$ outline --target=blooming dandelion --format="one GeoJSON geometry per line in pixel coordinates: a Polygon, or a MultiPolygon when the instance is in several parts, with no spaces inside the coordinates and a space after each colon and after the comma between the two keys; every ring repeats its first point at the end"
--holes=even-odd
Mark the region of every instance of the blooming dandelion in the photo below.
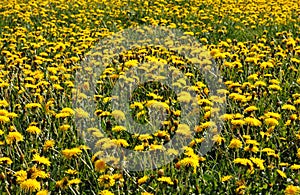
{"type": "Polygon", "coordinates": [[[22,134],[18,132],[9,132],[9,133],[6,138],[6,142],[9,144],[13,144],[15,142],[23,141],[24,139],[22,134]]]}
{"type": "Polygon", "coordinates": [[[229,180],[234,176],[231,175],[226,175],[228,176],[224,176],[221,178],[221,182],[225,182],[229,180]]]}
{"type": "Polygon", "coordinates": [[[300,190],[300,187],[299,186],[289,185],[285,188],[285,195],[294,195],[299,194],[300,190]]]}
{"type": "Polygon", "coordinates": [[[300,165],[296,164],[294,164],[289,167],[293,170],[297,170],[300,169],[300,165]]]}
{"type": "Polygon", "coordinates": [[[161,177],[156,180],[166,184],[173,185],[174,185],[174,183],[170,177],[161,177]]]}
{"type": "Polygon", "coordinates": [[[42,190],[36,193],[38,195],[48,195],[49,191],[48,193],[48,190],[42,190]]]}
{"type": "Polygon", "coordinates": [[[243,144],[242,143],[239,139],[233,138],[230,143],[228,147],[232,149],[234,149],[241,148],[243,144]]]}
{"type": "Polygon", "coordinates": [[[77,148],[74,148],[70,149],[66,149],[62,150],[62,154],[68,159],[72,159],[71,158],[75,157],[75,158],[82,153],[81,149],[77,148]]]}
{"type": "Polygon", "coordinates": [[[287,178],[287,176],[283,171],[276,169],[278,170],[276,170],[279,175],[283,178],[287,178]]]}
{"type": "Polygon", "coordinates": [[[97,160],[96,162],[95,160],[94,166],[96,171],[103,172],[104,172],[107,167],[105,161],[101,160],[97,160]]]}
{"type": "Polygon", "coordinates": [[[108,190],[103,190],[98,193],[100,195],[114,195],[114,193],[108,190]]]}
{"type": "Polygon", "coordinates": [[[26,104],[25,108],[32,109],[38,108],[42,108],[42,105],[39,103],[30,103],[26,104]]]}
{"type": "Polygon", "coordinates": [[[139,181],[137,181],[139,185],[146,183],[149,178],[148,176],[144,176],[141,178],[137,180],[139,181]]]}
{"type": "Polygon", "coordinates": [[[20,184],[20,186],[21,188],[28,192],[33,192],[37,191],[41,189],[41,185],[40,182],[36,181],[38,180],[32,179],[28,179],[24,181],[20,184]]]}
{"type": "Polygon", "coordinates": [[[9,165],[12,164],[12,160],[8,157],[0,157],[0,164],[5,164],[9,165]]]}
{"type": "Polygon", "coordinates": [[[98,181],[100,185],[106,187],[104,188],[108,188],[115,185],[115,181],[113,177],[109,175],[101,175],[98,179],[98,181]]]}
{"type": "Polygon", "coordinates": [[[47,166],[50,166],[51,163],[48,158],[41,156],[37,154],[36,153],[33,157],[32,161],[35,162],[40,163],[38,164],[43,164],[47,166]]]}
{"type": "Polygon", "coordinates": [[[282,108],[283,110],[296,111],[296,110],[295,106],[288,104],[286,104],[282,106],[282,108]]]}
{"type": "Polygon", "coordinates": [[[29,126],[26,130],[28,133],[33,134],[37,134],[37,135],[41,133],[42,132],[41,129],[35,126],[29,126]]]}

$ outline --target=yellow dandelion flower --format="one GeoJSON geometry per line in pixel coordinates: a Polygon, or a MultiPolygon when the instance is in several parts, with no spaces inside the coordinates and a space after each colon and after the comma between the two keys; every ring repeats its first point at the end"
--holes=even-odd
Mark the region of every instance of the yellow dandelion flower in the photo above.
{"type": "Polygon", "coordinates": [[[149,150],[160,150],[164,149],[164,146],[163,145],[151,144],[149,150]]]}
{"type": "Polygon", "coordinates": [[[11,118],[15,118],[18,117],[18,114],[14,113],[15,112],[11,112],[7,114],[7,117],[11,118]]]}
{"type": "Polygon", "coordinates": [[[220,116],[220,119],[224,121],[228,121],[233,119],[234,118],[234,114],[224,114],[220,116]]]}
{"type": "Polygon", "coordinates": [[[266,125],[271,126],[276,126],[280,123],[276,120],[278,119],[272,118],[269,118],[265,119],[265,121],[266,125]]]}
{"type": "Polygon", "coordinates": [[[0,116],[7,116],[9,112],[6,110],[1,109],[0,112],[0,116]]]}
{"type": "Polygon", "coordinates": [[[237,158],[232,161],[236,164],[240,164],[248,167],[250,169],[248,170],[253,170],[253,165],[252,161],[248,160],[250,159],[242,158],[237,158]]]}
{"type": "Polygon", "coordinates": [[[0,115],[0,123],[6,123],[10,122],[10,120],[8,116],[4,116],[0,115]]]}
{"type": "Polygon", "coordinates": [[[50,166],[51,163],[48,158],[38,155],[40,154],[35,154],[33,157],[32,161],[35,162],[36,162],[40,164],[44,164],[45,165],[50,166]]]}
{"type": "Polygon", "coordinates": [[[126,127],[122,126],[114,126],[112,129],[112,131],[117,132],[126,131],[126,127]]]}
{"type": "Polygon", "coordinates": [[[130,60],[124,63],[126,64],[123,64],[127,67],[134,67],[138,65],[139,64],[138,60],[130,60]]]}
{"type": "Polygon", "coordinates": [[[103,117],[106,117],[111,115],[112,114],[108,111],[102,111],[104,112],[100,112],[102,113],[97,116],[103,117]]]}
{"type": "Polygon", "coordinates": [[[67,131],[71,126],[67,124],[63,124],[65,125],[62,125],[58,128],[62,131],[67,131]]]}
{"type": "Polygon", "coordinates": [[[142,192],[141,195],[155,195],[152,193],[146,192],[142,192]]]}
{"type": "Polygon", "coordinates": [[[142,178],[138,179],[138,184],[140,185],[146,183],[149,177],[147,176],[143,176],[142,178]]]}
{"type": "Polygon", "coordinates": [[[247,123],[243,120],[239,119],[233,119],[235,120],[231,120],[230,123],[235,126],[242,126],[246,124],[247,123]]]}
{"type": "Polygon", "coordinates": [[[271,89],[275,91],[281,91],[282,89],[279,85],[271,84],[273,85],[269,85],[268,88],[269,89],[271,89]]]}
{"type": "Polygon", "coordinates": [[[82,182],[81,181],[79,178],[74,178],[76,179],[72,179],[68,181],[68,185],[73,185],[74,184],[76,185],[82,182]]]}
{"type": "Polygon", "coordinates": [[[246,78],[249,80],[258,80],[258,74],[253,74],[251,75],[250,75],[246,78]]]}
{"type": "Polygon", "coordinates": [[[155,93],[148,93],[147,96],[151,97],[155,100],[162,100],[163,98],[163,96],[156,95],[155,93]]]}
{"type": "Polygon", "coordinates": [[[284,193],[285,191],[285,195],[298,195],[300,192],[300,187],[298,186],[288,185],[285,190],[284,193]]]}
{"type": "Polygon", "coordinates": [[[0,107],[8,107],[9,105],[7,101],[5,100],[0,100],[0,107]]]}
{"type": "Polygon", "coordinates": [[[300,103],[300,98],[294,101],[295,106],[296,105],[299,105],[300,103]]]}
{"type": "Polygon", "coordinates": [[[25,108],[33,109],[36,108],[42,108],[42,105],[39,103],[29,103],[25,105],[25,108]]]}
{"type": "Polygon", "coordinates": [[[114,176],[107,175],[107,174],[105,175],[101,175],[98,179],[98,181],[100,185],[105,187],[107,188],[111,187],[115,185],[115,181],[113,177],[114,176]]]}
{"type": "Polygon", "coordinates": [[[247,112],[245,113],[255,111],[259,109],[255,106],[251,106],[247,107],[245,110],[244,108],[244,112],[247,112]]]}
{"type": "Polygon", "coordinates": [[[244,189],[245,191],[246,187],[245,185],[242,185],[237,188],[236,189],[236,193],[239,194],[244,194],[244,189]]]}
{"type": "Polygon", "coordinates": [[[268,85],[263,81],[256,81],[254,84],[255,87],[264,87],[268,85]]]}
{"type": "Polygon", "coordinates": [[[126,147],[130,146],[129,145],[128,142],[124,139],[112,139],[112,142],[119,146],[126,147]]]}
{"type": "Polygon", "coordinates": [[[283,178],[287,178],[286,174],[282,171],[277,169],[278,170],[276,170],[279,175],[283,178]]]}
{"type": "MultiPolygon", "coordinates": [[[[154,138],[149,134],[140,134],[136,136],[138,137],[137,138],[142,141],[144,141],[149,140],[154,138]]],[[[160,133],[165,131],[161,131],[159,132],[158,132],[153,135],[156,135],[154,136],[159,135],[164,133],[160,133]]],[[[162,137],[161,135],[160,137],[162,137]]]]}
{"type": "Polygon", "coordinates": [[[0,164],[5,164],[9,165],[12,164],[12,160],[8,157],[0,157],[0,164]]]}
{"type": "Polygon", "coordinates": [[[59,118],[65,118],[71,116],[69,113],[58,113],[54,115],[56,116],[54,117],[59,118]]]}
{"type": "Polygon", "coordinates": [[[274,150],[270,148],[265,148],[260,151],[270,153],[275,153],[275,150],[274,150]]]}
{"type": "Polygon", "coordinates": [[[246,96],[244,95],[243,95],[236,93],[231,93],[228,97],[236,101],[243,102],[247,102],[248,101],[246,96]]]}
{"type": "Polygon", "coordinates": [[[220,144],[225,143],[225,138],[224,138],[219,134],[215,135],[214,135],[212,139],[212,140],[218,144],[218,145],[222,145],[220,144]]]}
{"type": "Polygon", "coordinates": [[[75,175],[79,173],[77,170],[71,169],[68,169],[68,170],[64,172],[71,175],[75,175]]]}
{"type": "Polygon", "coordinates": [[[264,114],[266,117],[270,118],[274,118],[278,120],[282,117],[281,116],[279,113],[270,112],[268,112],[264,114]]]}
{"type": "Polygon", "coordinates": [[[45,171],[40,170],[35,167],[33,167],[29,170],[32,174],[31,175],[32,180],[33,179],[39,178],[38,177],[43,179],[48,178],[49,178],[50,174],[45,172],[45,171]]]}
{"type": "Polygon", "coordinates": [[[234,149],[241,148],[243,144],[242,143],[239,139],[233,138],[230,143],[228,147],[232,149],[234,149]]]}
{"type": "Polygon", "coordinates": [[[258,147],[256,147],[260,144],[255,140],[251,140],[249,139],[245,141],[247,142],[245,143],[250,144],[243,149],[246,151],[250,151],[255,153],[259,151],[258,147]]]}
{"type": "Polygon", "coordinates": [[[226,175],[228,176],[224,176],[221,178],[221,182],[225,182],[229,180],[234,176],[231,175],[226,175]]]}
{"type": "Polygon", "coordinates": [[[62,154],[68,159],[71,159],[72,157],[76,157],[80,154],[82,153],[81,149],[77,148],[74,148],[70,149],[66,149],[62,150],[62,154]]]}
{"type": "Polygon", "coordinates": [[[145,145],[136,145],[134,148],[135,151],[143,151],[145,147],[143,146],[145,145]]]}
{"type": "Polygon", "coordinates": [[[278,166],[287,167],[289,166],[289,163],[282,162],[278,164],[280,165],[278,166]]]}
{"type": "Polygon", "coordinates": [[[55,145],[55,141],[53,140],[46,140],[43,146],[44,151],[45,150],[49,150],[48,149],[53,147],[55,145]]]}
{"type": "Polygon", "coordinates": [[[104,172],[106,168],[106,162],[103,160],[96,160],[94,164],[95,170],[99,172],[104,172]]]}
{"type": "Polygon", "coordinates": [[[102,195],[113,195],[115,194],[108,190],[103,190],[101,191],[97,194],[102,195]]]}
{"type": "Polygon", "coordinates": [[[42,190],[36,193],[38,194],[35,195],[48,195],[49,191],[48,193],[48,190],[42,190]]]}
{"type": "Polygon", "coordinates": [[[70,115],[74,115],[75,113],[75,112],[72,108],[66,107],[64,108],[59,112],[62,113],[68,113],[70,115]]]}
{"type": "Polygon", "coordinates": [[[39,182],[35,179],[28,179],[24,181],[20,184],[20,187],[24,190],[28,192],[33,192],[37,191],[41,189],[41,185],[40,182],[39,182]]]}
{"type": "Polygon", "coordinates": [[[25,130],[31,134],[40,134],[41,133],[41,129],[35,126],[30,126],[25,130]]]}
{"type": "Polygon", "coordinates": [[[201,132],[206,129],[216,127],[216,125],[213,121],[209,121],[207,122],[201,123],[201,125],[196,127],[195,130],[197,132],[201,132]]]}
{"type": "Polygon", "coordinates": [[[296,164],[294,164],[289,167],[293,170],[299,170],[300,169],[300,165],[296,164]]]}
{"type": "Polygon", "coordinates": [[[131,107],[132,109],[137,107],[138,109],[142,110],[144,107],[142,103],[138,102],[134,102],[134,103],[130,105],[130,109],[131,107]]]}
{"type": "Polygon", "coordinates": [[[296,111],[296,107],[292,105],[288,104],[284,104],[282,107],[283,110],[296,111]]]}
{"type": "Polygon", "coordinates": [[[6,138],[6,142],[9,144],[11,144],[15,142],[23,141],[23,135],[21,133],[17,132],[9,132],[9,133],[6,138]]]}
{"type": "Polygon", "coordinates": [[[164,176],[159,178],[156,180],[170,185],[174,185],[174,183],[170,177],[166,177],[164,176]]]}
{"type": "Polygon", "coordinates": [[[16,171],[14,175],[16,177],[16,181],[19,183],[25,181],[27,178],[27,172],[23,170],[19,170],[21,171],[16,171]]]}
{"type": "Polygon", "coordinates": [[[258,127],[262,125],[261,121],[258,120],[258,119],[251,117],[246,117],[244,120],[246,123],[247,124],[251,126],[255,126],[258,127]]]}
{"type": "Polygon", "coordinates": [[[255,140],[248,139],[247,141],[246,139],[246,144],[250,144],[251,146],[251,144],[257,146],[259,146],[259,143],[255,140]]]}
{"type": "Polygon", "coordinates": [[[185,147],[185,151],[184,154],[190,157],[197,158],[198,157],[195,153],[193,149],[194,148],[189,147],[185,147]]]}
{"type": "Polygon", "coordinates": [[[297,154],[296,154],[299,159],[300,157],[300,148],[298,149],[297,150],[297,154]]]}
{"type": "Polygon", "coordinates": [[[266,161],[259,158],[255,158],[251,157],[250,160],[258,167],[259,167],[260,170],[265,170],[265,168],[263,164],[263,163],[266,161]]]}
{"type": "Polygon", "coordinates": [[[61,187],[59,188],[65,189],[67,186],[68,188],[69,182],[67,177],[64,177],[64,178],[56,182],[56,187],[61,187]]]}
{"type": "Polygon", "coordinates": [[[290,115],[290,120],[294,121],[295,120],[298,118],[297,115],[298,114],[294,114],[290,115]]]}
{"type": "Polygon", "coordinates": [[[198,158],[191,157],[187,157],[185,158],[184,158],[177,163],[181,166],[182,166],[182,165],[186,167],[193,167],[194,171],[195,174],[196,172],[197,167],[199,167],[199,162],[198,158]]]}
{"type": "MultiPolygon", "coordinates": [[[[61,85],[57,84],[53,84],[53,88],[57,90],[63,90],[64,89],[61,85]]],[[[51,77],[54,78],[56,77],[51,77]]],[[[50,79],[53,80],[55,79],[50,79]]],[[[58,80],[58,79],[57,78],[57,80],[58,80]]]]}

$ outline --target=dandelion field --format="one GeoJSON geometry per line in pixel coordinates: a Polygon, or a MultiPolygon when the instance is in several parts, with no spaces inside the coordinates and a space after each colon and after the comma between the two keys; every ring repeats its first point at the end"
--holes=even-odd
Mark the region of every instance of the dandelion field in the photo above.
{"type": "MultiPolygon", "coordinates": [[[[1,194],[35,194],[39,195],[54,194],[252,194],[300,194],[300,73],[300,2],[296,0],[245,0],[174,0],[166,1],[78,0],[38,1],[22,0],[15,1],[0,0],[0,189],[1,194]],[[96,66],[83,68],[87,58],[105,40],[126,29],[143,25],[152,28],[159,26],[171,29],[178,29],[186,36],[194,37],[205,49],[222,76],[215,82],[225,87],[214,94],[202,71],[213,69],[212,64],[205,66],[190,61],[175,51],[156,45],[136,47],[117,55],[107,64],[93,87],[86,78],[78,81],[77,73],[89,75],[92,69],[99,67],[96,60],[90,62],[96,66]],[[184,92],[177,94],[169,87],[160,83],[164,77],[155,77],[156,81],[136,86],[128,102],[129,116],[110,105],[117,100],[112,91],[118,81],[123,88],[122,82],[137,83],[143,78],[136,76],[129,77],[124,73],[133,70],[149,76],[159,71],[162,63],[170,65],[174,75],[183,74],[185,79],[175,80],[172,86],[189,91],[197,95],[196,99],[184,92]],[[171,149],[165,150],[173,159],[150,170],[131,171],[119,165],[122,159],[110,155],[118,146],[135,152],[152,151],[163,151],[165,143],[170,143],[176,135],[190,140],[181,150],[171,149]],[[193,127],[191,121],[181,121],[184,105],[196,105],[199,109],[198,124],[193,127]],[[130,119],[143,125],[157,123],[162,127],[149,132],[130,128],[118,122],[130,119]],[[158,113],[151,112],[151,106],[168,112],[166,121],[152,120],[158,113]],[[91,114],[74,104],[74,100],[85,106],[92,101],[96,106],[91,114]],[[201,155],[201,144],[213,140],[213,145],[205,155],[201,155]],[[218,128],[212,120],[216,115],[223,125],[218,128]],[[80,134],[94,136],[87,143],[80,134]],[[216,105],[224,105],[224,113],[217,109],[216,105]],[[214,132],[213,136],[207,137],[207,132],[214,132]],[[92,126],[86,129],[81,124],[92,126]],[[109,151],[107,157],[102,150],[109,151]],[[203,66],[200,72],[196,66],[203,66]]],[[[148,163],[127,157],[128,161],[142,165],[148,163]]],[[[166,45],[173,45],[172,37],[165,37],[166,45]]],[[[111,39],[113,45],[125,40],[111,39]]],[[[148,161],[156,161],[154,157],[148,161]]]]}

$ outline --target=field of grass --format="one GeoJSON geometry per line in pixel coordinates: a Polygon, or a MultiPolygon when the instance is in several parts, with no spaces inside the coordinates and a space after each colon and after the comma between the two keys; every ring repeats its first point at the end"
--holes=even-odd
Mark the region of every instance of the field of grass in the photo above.
{"type": "MultiPolygon", "coordinates": [[[[21,194],[52,195],[61,194],[99,194],[103,195],[118,194],[282,194],[292,195],[300,193],[300,0],[119,0],[0,0],[0,194],[10,195],[21,194]],[[162,36],[163,45],[147,44],[146,36],[160,28],[172,32],[176,30],[183,33],[180,39],[191,38],[204,49],[201,60],[196,62],[179,52],[185,47],[175,48],[178,43],[168,36],[162,36]],[[142,153],[146,151],[167,154],[169,160],[159,166],[146,169],[130,170],[132,166],[143,166],[158,159],[151,155],[148,162],[128,156],[114,155],[121,148],[127,148],[123,151],[142,153]],[[165,77],[155,76],[158,72],[163,73],[162,64],[169,64],[174,74],[181,74],[184,78],[172,81],[172,86],[184,91],[177,93],[169,86],[161,83],[165,77]],[[108,46],[129,42],[117,36],[129,29],[135,29],[133,40],[145,40],[129,49],[112,48],[108,46]],[[130,85],[137,84],[125,106],[119,102],[113,91],[116,85],[121,85],[121,96],[129,91],[124,85],[130,85]],[[182,119],[186,106],[197,106],[195,121],[182,119]],[[179,140],[189,141],[180,147],[166,148],[179,135],[179,140]],[[219,69],[218,79],[211,83],[210,77],[203,71],[215,71],[219,69]],[[168,113],[162,122],[151,118],[159,115],[159,109],[168,113]],[[212,141],[213,145],[204,154],[201,146],[212,141]],[[155,82],[141,82],[145,75],[155,78],[155,82]],[[129,114],[112,106],[118,104],[129,109],[129,114]],[[147,132],[146,127],[152,127],[154,122],[160,125],[147,132]],[[103,68],[100,75],[93,74],[99,67],[103,68]],[[140,124],[139,128],[131,127],[132,122],[140,124]],[[106,51],[111,59],[102,58],[106,51]],[[154,106],[158,111],[151,112],[154,106]]],[[[200,51],[191,46],[190,53],[200,51]]]]}

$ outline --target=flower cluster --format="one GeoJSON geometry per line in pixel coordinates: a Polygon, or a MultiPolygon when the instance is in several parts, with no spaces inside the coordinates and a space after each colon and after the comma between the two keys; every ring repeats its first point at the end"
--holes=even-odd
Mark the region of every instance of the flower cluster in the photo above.
{"type": "MultiPolygon", "coordinates": [[[[14,1],[0,0],[0,191],[9,194],[145,194],[286,194],[291,195],[300,193],[299,177],[300,163],[300,77],[299,73],[300,61],[300,0],[225,0],[156,0],[136,1],[60,0],[14,1]],[[202,61],[187,58],[179,54],[184,48],[178,48],[172,37],[164,37],[167,45],[174,50],[155,45],[134,47],[115,56],[106,66],[99,78],[95,90],[88,80],[83,80],[77,91],[76,72],[90,74],[93,70],[89,68],[82,68],[81,64],[100,41],[128,28],[140,25],[161,26],[171,29],[180,29],[185,37],[194,36],[207,52],[201,56],[202,61]],[[130,172],[120,166],[120,156],[109,156],[103,151],[113,151],[118,147],[138,152],[167,150],[164,144],[170,143],[175,135],[192,140],[181,151],[169,147],[166,152],[175,157],[173,161],[163,165],[157,170],[130,172]],[[137,76],[127,77],[126,72],[133,69],[157,81],[138,86],[134,91],[129,101],[130,115],[119,109],[114,109],[109,105],[117,98],[110,94],[116,81],[131,84],[141,82],[137,76]],[[222,76],[216,83],[223,83],[225,88],[212,95],[212,90],[203,78],[203,73],[197,69],[201,66],[202,70],[208,71],[218,68],[222,76]],[[196,105],[199,109],[199,124],[192,127],[188,121],[180,121],[184,105],[196,105]],[[170,73],[175,78],[181,72],[185,77],[173,81],[172,86],[160,85],[165,76],[155,76],[163,64],[170,64],[170,73]],[[141,129],[129,129],[125,122],[130,118],[141,124],[158,123],[161,128],[146,132],[141,129]],[[92,116],[87,110],[71,105],[75,99],[80,102],[93,101],[98,105],[92,116]],[[74,120],[81,122],[88,119],[93,123],[99,119],[102,123],[82,130],[74,120]],[[226,112],[217,118],[223,122],[221,128],[213,119],[221,112],[215,105],[226,104],[226,112]],[[215,143],[212,149],[204,157],[201,153],[201,145],[211,141],[215,143]],[[158,116],[161,110],[167,114],[163,121],[152,120],[152,115],[158,116]],[[83,136],[91,136],[88,145],[81,140],[83,136]],[[170,87],[182,89],[179,94],[175,94],[170,87]],[[97,91],[92,98],[86,92],[97,91]],[[97,150],[90,149],[91,142],[97,150]],[[197,94],[196,100],[190,93],[197,94]],[[212,132],[213,136],[209,137],[207,132],[212,132]]],[[[94,59],[94,68],[102,65],[94,59]]],[[[198,51],[192,50],[193,55],[199,55],[198,51]]],[[[114,39],[116,44],[123,40],[114,39]]]]}

